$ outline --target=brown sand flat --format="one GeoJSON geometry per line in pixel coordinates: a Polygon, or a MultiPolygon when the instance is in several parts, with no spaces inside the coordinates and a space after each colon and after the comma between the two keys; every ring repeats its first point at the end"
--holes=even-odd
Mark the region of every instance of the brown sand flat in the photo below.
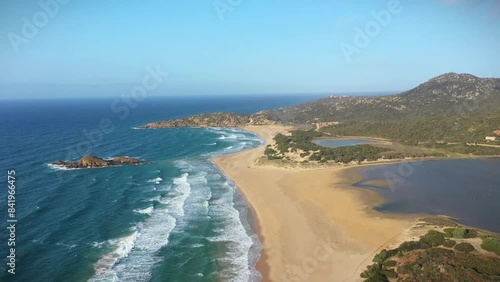
{"type": "MultiPolygon", "coordinates": [[[[340,167],[324,169],[308,170],[254,166],[254,160],[263,155],[264,145],[258,148],[226,156],[215,158],[214,162],[230,177],[236,182],[239,188],[247,198],[255,213],[259,227],[258,232],[263,245],[263,254],[256,268],[263,274],[263,281],[360,281],[359,274],[369,264],[374,253],[381,247],[400,238],[403,233],[414,224],[416,218],[384,215],[371,210],[371,206],[381,202],[381,198],[374,192],[349,187],[359,176],[359,167],[351,168],[340,167]]],[[[282,126],[252,126],[243,128],[257,133],[269,143],[277,132],[285,132],[290,129],[282,126]]]]}

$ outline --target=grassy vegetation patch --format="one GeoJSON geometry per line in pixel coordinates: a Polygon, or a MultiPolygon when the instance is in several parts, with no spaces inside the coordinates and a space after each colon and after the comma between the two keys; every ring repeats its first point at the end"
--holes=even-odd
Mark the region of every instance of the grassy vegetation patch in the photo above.
{"type": "Polygon", "coordinates": [[[463,228],[459,227],[461,228],[445,228],[444,231],[445,232],[444,236],[448,238],[462,239],[467,238],[474,238],[478,237],[477,231],[471,229],[463,228]]]}
{"type": "Polygon", "coordinates": [[[444,227],[459,227],[459,225],[457,223],[445,218],[437,217],[430,217],[428,218],[423,218],[422,221],[428,224],[433,225],[444,227]]]}
{"type": "Polygon", "coordinates": [[[496,237],[486,236],[482,238],[482,242],[481,247],[482,249],[496,253],[496,255],[500,256],[500,238],[496,237]]]}

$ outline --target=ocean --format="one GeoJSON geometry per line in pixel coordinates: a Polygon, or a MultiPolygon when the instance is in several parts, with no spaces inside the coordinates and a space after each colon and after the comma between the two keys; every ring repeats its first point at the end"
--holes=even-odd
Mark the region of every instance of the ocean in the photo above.
{"type": "Polygon", "coordinates": [[[0,280],[7,281],[260,281],[260,274],[254,269],[261,247],[258,237],[252,228],[252,216],[247,203],[233,182],[222,174],[211,161],[213,157],[257,147],[263,142],[254,134],[237,129],[203,128],[136,129],[145,123],[206,112],[227,111],[246,113],[298,104],[320,98],[313,95],[294,96],[186,97],[149,98],[137,104],[122,104],[118,112],[114,99],[20,100],[2,100],[0,104],[0,127],[3,134],[0,138],[1,170],[4,188],[0,189],[1,230],[0,237],[2,263],[0,280]],[[104,158],[127,156],[143,159],[148,163],[138,166],[124,166],[94,169],[64,170],[50,165],[51,161],[78,159],[85,154],[92,154],[104,158]],[[7,170],[15,170],[15,216],[16,222],[15,239],[16,275],[7,273],[8,239],[10,235],[7,229],[7,170]]]}

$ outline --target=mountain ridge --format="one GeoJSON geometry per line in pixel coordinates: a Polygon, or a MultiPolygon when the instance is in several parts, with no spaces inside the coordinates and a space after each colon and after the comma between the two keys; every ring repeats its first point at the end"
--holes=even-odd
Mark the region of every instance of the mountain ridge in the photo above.
{"type": "Polygon", "coordinates": [[[217,113],[206,113],[173,120],[158,121],[141,126],[141,128],[186,127],[235,127],[247,125],[282,124],[288,125],[307,124],[312,124],[324,122],[367,121],[391,121],[424,119],[431,117],[461,117],[474,113],[486,113],[497,112],[500,107],[500,78],[480,78],[471,74],[449,72],[430,79],[409,90],[396,94],[371,97],[327,97],[299,105],[271,110],[265,110],[253,114],[217,113]]]}

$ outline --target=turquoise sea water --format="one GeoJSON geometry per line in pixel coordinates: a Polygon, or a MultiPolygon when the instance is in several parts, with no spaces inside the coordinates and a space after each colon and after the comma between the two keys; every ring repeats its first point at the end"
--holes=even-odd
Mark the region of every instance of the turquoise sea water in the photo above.
{"type": "MultiPolygon", "coordinates": [[[[260,274],[254,270],[261,246],[254,231],[248,205],[235,186],[210,161],[211,157],[257,147],[261,142],[258,137],[248,132],[235,129],[212,128],[134,129],[148,122],[205,112],[230,111],[245,113],[291,105],[316,98],[309,96],[286,97],[224,97],[148,99],[129,111],[128,117],[121,119],[124,112],[114,112],[110,106],[113,101],[105,99],[88,100],[2,101],[0,105],[0,173],[4,173],[4,185],[0,192],[0,251],[2,259],[0,281],[260,281],[260,274]],[[104,158],[125,155],[148,160],[145,165],[79,170],[62,170],[49,165],[53,160],[78,158],[89,152],[104,158]],[[7,273],[7,172],[10,168],[16,170],[16,276],[7,273]],[[95,132],[103,118],[109,118],[114,129],[101,137],[95,132]]],[[[382,212],[447,214],[458,217],[461,222],[499,232],[497,213],[500,196],[498,177],[499,159],[425,162],[394,187],[368,187],[361,182],[357,186],[379,190],[389,201],[379,208],[382,212]]],[[[387,171],[400,174],[398,165],[372,167],[366,170],[367,179],[384,179],[387,171]]]]}
{"type": "Polygon", "coordinates": [[[0,193],[1,227],[0,238],[2,263],[0,280],[11,281],[260,281],[260,275],[255,269],[261,246],[257,236],[251,227],[251,218],[248,205],[233,183],[223,175],[210,161],[212,157],[257,147],[262,141],[254,134],[236,129],[211,128],[135,129],[140,125],[153,121],[204,112],[231,111],[246,113],[304,102],[316,97],[223,97],[150,99],[129,110],[129,114],[124,119],[124,112],[111,111],[112,100],[100,99],[92,100],[3,101],[0,105],[0,128],[1,172],[5,181],[0,193]],[[124,155],[144,159],[149,163],[138,166],[125,166],[95,169],[63,170],[50,165],[51,161],[75,159],[90,153],[105,158],[124,155]],[[10,168],[16,170],[16,275],[6,274],[7,238],[7,172],[10,168]],[[104,117],[110,120],[113,130],[101,136],[96,132],[104,117]]]}

